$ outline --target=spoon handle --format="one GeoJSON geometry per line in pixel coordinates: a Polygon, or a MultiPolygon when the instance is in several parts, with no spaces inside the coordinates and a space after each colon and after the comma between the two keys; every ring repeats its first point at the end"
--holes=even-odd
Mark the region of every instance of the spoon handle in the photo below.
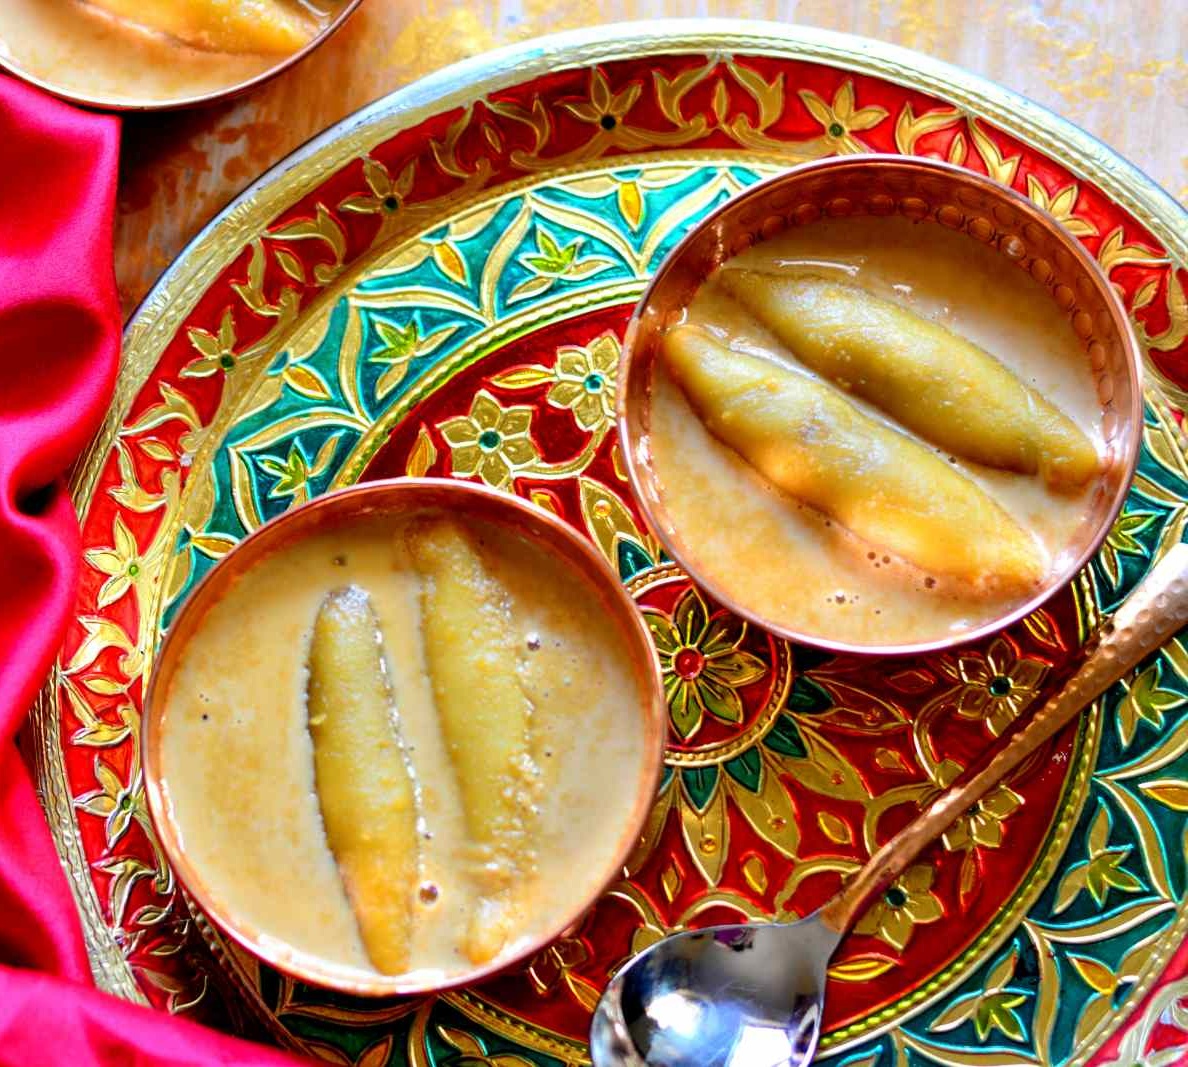
{"type": "Polygon", "coordinates": [[[887,888],[917,857],[961,815],[1073,719],[1089,704],[1151,653],[1188,624],[1188,543],[1175,544],[1099,631],[1079,669],[986,764],[976,775],[949,789],[911,823],[882,846],[818,913],[820,920],[839,933],[845,933],[877,895],[887,888]]]}

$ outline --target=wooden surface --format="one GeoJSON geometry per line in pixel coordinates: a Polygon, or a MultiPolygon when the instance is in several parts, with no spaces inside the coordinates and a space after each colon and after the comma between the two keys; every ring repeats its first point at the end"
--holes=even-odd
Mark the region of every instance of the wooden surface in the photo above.
{"type": "MultiPolygon", "coordinates": [[[[131,311],[188,240],[258,174],[325,127],[372,100],[450,62],[541,34],[588,25],[599,7],[586,0],[499,0],[491,5],[448,0],[366,0],[361,9],[336,37],[294,69],[236,102],[191,112],[129,117],[126,122],[117,229],[116,269],[126,315],[131,311]]],[[[816,0],[777,3],[760,0],[613,0],[601,6],[602,21],[678,16],[731,16],[795,22],[874,37],[932,54],[1018,90],[1081,125],[1126,156],[1188,206],[1188,21],[1183,0],[1098,0],[1093,5],[1044,0],[816,0]]]]}

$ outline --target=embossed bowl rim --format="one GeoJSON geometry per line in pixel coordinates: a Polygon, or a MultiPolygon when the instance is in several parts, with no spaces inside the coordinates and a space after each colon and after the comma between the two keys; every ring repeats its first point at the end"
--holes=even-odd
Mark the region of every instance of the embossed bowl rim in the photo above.
{"type": "Polygon", "coordinates": [[[358,996],[423,994],[469,984],[522,963],[575,925],[618,877],[642,832],[660,782],[668,720],[659,659],[640,610],[594,545],[563,519],[530,502],[483,485],[440,478],[398,478],[370,482],[326,493],[265,523],[232,548],[190,591],[163,639],[145,693],[142,733],[143,770],[148,809],[166,857],[192,900],[222,930],[251,954],[295,979],[358,996]],[[335,965],[291,948],[235,914],[191,861],[162,776],[161,753],[165,699],[182,650],[208,610],[238,577],[267,557],[310,534],[367,516],[400,516],[427,510],[446,511],[502,526],[570,565],[594,590],[632,649],[632,669],[645,696],[641,704],[645,759],[630,814],[621,829],[618,844],[587,894],[575,899],[565,918],[540,932],[504,958],[440,980],[427,981],[423,971],[396,977],[335,965]]]}
{"type": "Polygon", "coordinates": [[[245,79],[220,88],[197,94],[163,99],[108,96],[101,94],[92,94],[65,87],[26,69],[16,57],[0,52],[0,69],[59,98],[84,106],[108,111],[129,112],[159,111],[199,107],[233,98],[274,77],[295,64],[320,46],[342,26],[361,4],[363,0],[343,0],[340,10],[323,29],[301,48],[280,58],[276,63],[245,79]]]}
{"type": "MultiPolygon", "coordinates": [[[[748,621],[791,641],[834,652],[876,655],[917,655],[967,645],[1019,621],[1067,586],[1098,551],[1124,504],[1137,464],[1143,421],[1141,349],[1120,298],[1093,256],[1054,218],[1018,192],[989,177],[950,163],[919,157],[875,153],[831,157],[801,164],[756,184],[718,206],[689,231],[665,257],[637,303],[627,327],[619,367],[616,417],[622,452],[633,496],[667,553],[714,599],[748,621]],[[737,253],[725,247],[732,220],[762,202],[779,198],[809,178],[869,169],[913,179],[972,186],[1018,213],[1026,223],[1037,223],[1074,261],[1070,271],[1088,279],[1111,319],[1107,338],[1120,346],[1129,403],[1117,409],[1118,419],[1111,465],[1098,476],[1113,487],[1104,500],[1092,505],[1093,530],[1071,561],[1052,573],[1036,593],[988,622],[960,633],[922,641],[880,644],[861,644],[801,630],[786,620],[770,618],[744,604],[702,573],[694,555],[686,549],[665,509],[651,461],[648,417],[656,346],[670,313],[685,305],[669,289],[688,291],[690,276],[703,280],[708,272],[685,261],[707,259],[704,246],[712,249],[713,270],[737,253]]],[[[776,234],[753,234],[751,245],[776,234]]],[[[771,210],[777,215],[790,209],[786,204],[771,210]]]]}

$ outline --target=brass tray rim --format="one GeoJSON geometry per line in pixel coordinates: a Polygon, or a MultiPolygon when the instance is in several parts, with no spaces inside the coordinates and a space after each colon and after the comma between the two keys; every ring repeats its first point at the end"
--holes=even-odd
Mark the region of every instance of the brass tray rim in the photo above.
{"type": "MultiPolygon", "coordinates": [[[[371,103],[317,135],[261,175],[207,223],[181,251],[127,321],[119,378],[105,421],[74,468],[69,486],[79,519],[85,518],[108,446],[169,341],[196,304],[207,284],[288,205],[291,190],[310,186],[400,130],[494,92],[548,72],[659,54],[747,54],[819,63],[930,94],[987,121],[1091,183],[1148,229],[1181,268],[1188,266],[1188,211],[1143,171],[1077,125],[1016,92],[980,76],[906,48],[835,31],[765,21],[714,18],[626,22],[553,34],[497,49],[443,68],[371,103]]],[[[108,933],[82,851],[68,791],[54,698],[57,670],[55,666],[31,713],[36,785],[78,909],[95,981],[101,989],[146,1004],[129,965],[108,933]]],[[[1161,399],[1181,399],[1181,391],[1159,380],[1161,399]]],[[[1128,999],[1133,1005],[1147,990],[1136,988],[1128,999]]],[[[738,150],[740,162],[753,154],[738,150]]]]}

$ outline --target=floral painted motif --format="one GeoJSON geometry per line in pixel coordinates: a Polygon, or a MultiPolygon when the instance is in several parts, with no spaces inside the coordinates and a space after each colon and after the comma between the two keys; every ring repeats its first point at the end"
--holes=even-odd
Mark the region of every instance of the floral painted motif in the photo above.
{"type": "Polygon", "coordinates": [[[548,403],[572,411],[575,420],[581,429],[588,432],[604,429],[610,425],[614,417],[620,347],[613,335],[608,334],[598,338],[587,347],[565,346],[558,350],[554,373],[556,381],[547,394],[548,403]]]}
{"type": "Polygon", "coordinates": [[[509,488],[516,473],[539,459],[537,447],[530,436],[532,408],[519,406],[504,409],[487,391],[480,391],[474,398],[468,415],[455,418],[442,425],[441,432],[452,451],[452,471],[456,477],[469,477],[478,474],[485,483],[497,489],[509,488]]]}
{"type": "Polygon", "coordinates": [[[936,876],[932,867],[922,864],[911,867],[883,893],[882,897],[873,904],[854,926],[855,933],[876,937],[901,952],[912,936],[916,926],[935,922],[941,919],[944,913],[940,899],[931,891],[936,876]]]}
{"type": "Polygon", "coordinates": [[[1003,824],[1023,803],[1022,798],[1013,790],[1006,786],[1000,786],[978,801],[950,827],[942,837],[943,846],[951,850],[966,850],[977,847],[999,848],[1003,839],[1003,824]]]}
{"type": "Polygon", "coordinates": [[[813,116],[823,127],[831,149],[838,154],[857,154],[869,152],[870,148],[855,136],[854,133],[869,130],[887,118],[887,110],[879,106],[867,106],[855,111],[854,84],[848,79],[836,91],[831,104],[827,104],[820,96],[810,90],[801,90],[799,95],[805,106],[813,116]]]}
{"type": "Polygon", "coordinates": [[[133,585],[142,573],[143,562],[134,536],[130,531],[121,516],[116,514],[112,529],[113,546],[109,547],[88,549],[84,555],[86,562],[108,577],[98,592],[97,606],[103,608],[118,601],[133,585]]]}
{"type": "Polygon", "coordinates": [[[958,661],[958,672],[963,685],[957,697],[959,714],[967,718],[984,720],[990,733],[997,738],[1035,697],[1048,668],[1044,662],[1027,656],[1018,656],[1006,638],[997,638],[984,657],[974,653],[961,654],[958,661]]]}
{"type": "Polygon", "coordinates": [[[743,717],[743,705],[737,690],[762,678],[768,669],[755,655],[741,649],[748,624],[724,612],[710,616],[704,601],[693,587],[680,598],[671,618],[653,609],[645,610],[645,617],[659,653],[673,729],[682,740],[689,740],[697,734],[706,713],[726,723],[740,723],[743,717]]]}

